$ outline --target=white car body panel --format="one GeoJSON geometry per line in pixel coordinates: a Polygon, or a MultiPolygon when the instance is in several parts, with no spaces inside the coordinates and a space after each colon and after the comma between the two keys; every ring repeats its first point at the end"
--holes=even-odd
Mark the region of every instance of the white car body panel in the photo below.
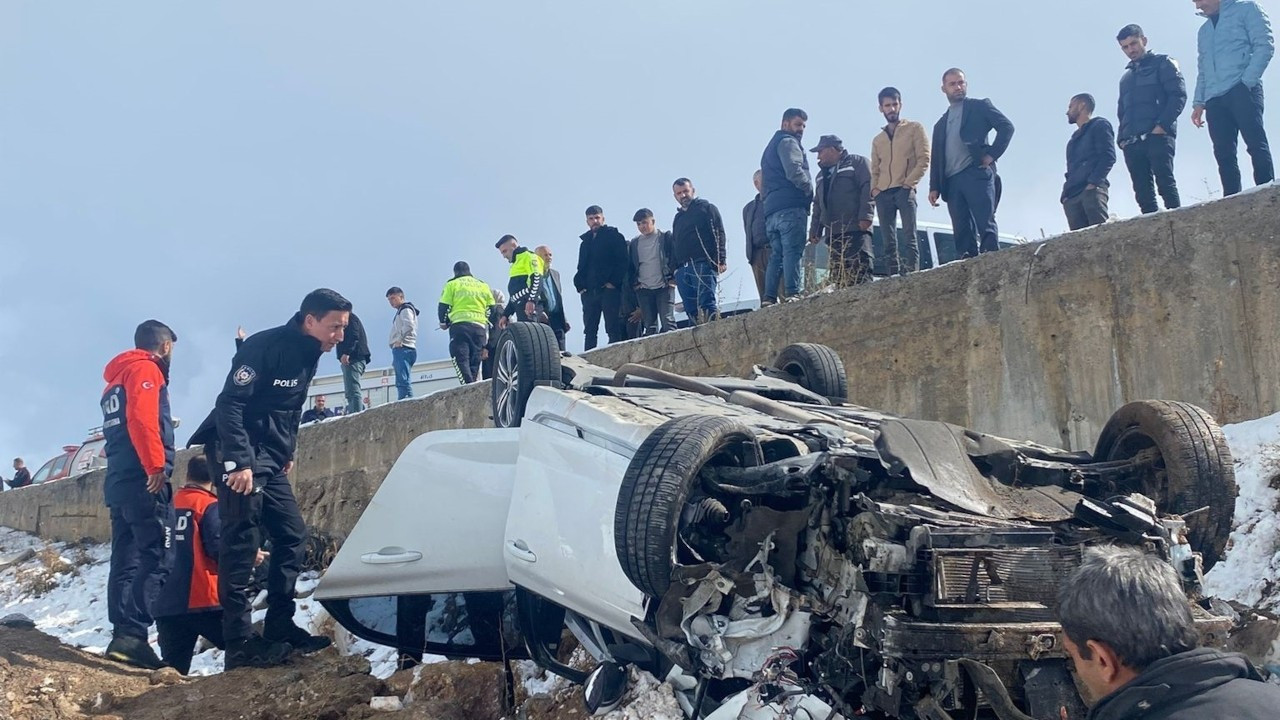
{"type": "Polygon", "coordinates": [[[610,398],[596,398],[538,388],[531,396],[521,432],[520,451],[504,545],[510,581],[577,613],[637,639],[644,639],[632,625],[632,618],[644,618],[645,596],[623,573],[614,542],[614,516],[621,479],[640,441],[667,418],[610,398]]]}
{"type": "Polygon", "coordinates": [[[519,449],[519,429],[473,429],[430,432],[415,439],[402,452],[314,592],[317,600],[424,593],[501,590],[509,588],[502,545],[519,449]]]}

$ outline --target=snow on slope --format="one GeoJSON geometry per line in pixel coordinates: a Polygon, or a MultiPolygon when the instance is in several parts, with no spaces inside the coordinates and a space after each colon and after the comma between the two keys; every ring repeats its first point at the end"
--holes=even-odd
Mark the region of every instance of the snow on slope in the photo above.
{"type": "Polygon", "coordinates": [[[1229,549],[1224,559],[1206,575],[1205,589],[1209,594],[1268,610],[1280,610],[1280,413],[1268,417],[1223,427],[1234,457],[1239,494],[1235,509],[1229,549]]]}

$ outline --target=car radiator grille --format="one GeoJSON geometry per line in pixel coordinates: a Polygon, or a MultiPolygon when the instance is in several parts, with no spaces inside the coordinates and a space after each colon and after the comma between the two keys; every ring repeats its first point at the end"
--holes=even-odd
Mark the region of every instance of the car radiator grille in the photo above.
{"type": "Polygon", "coordinates": [[[932,569],[932,606],[1003,606],[1012,611],[1024,606],[1029,612],[1038,609],[1055,609],[1057,591],[1063,579],[1080,564],[1081,555],[1079,547],[1047,546],[1006,549],[937,549],[921,551],[926,565],[932,569]]]}

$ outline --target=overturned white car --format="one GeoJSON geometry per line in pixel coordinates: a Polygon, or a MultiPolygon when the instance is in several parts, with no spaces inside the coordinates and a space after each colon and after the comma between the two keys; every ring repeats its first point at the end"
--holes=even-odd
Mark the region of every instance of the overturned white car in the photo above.
{"type": "MultiPolygon", "coordinates": [[[[791,345],[752,378],[689,378],[631,364],[611,371],[559,353],[545,325],[511,325],[498,339],[492,409],[497,429],[442,431],[419,436],[403,452],[321,582],[315,595],[348,630],[411,655],[427,653],[495,660],[526,657],[575,681],[586,682],[589,709],[605,710],[620,697],[625,665],[636,665],[670,680],[689,717],[850,717],[866,713],[908,718],[1057,718],[1061,707],[1084,716],[1054,614],[1057,587],[1090,543],[1142,545],[1173,563],[1196,599],[1203,566],[1223,553],[1236,494],[1231,458],[1220,430],[1206,412],[1188,404],[1145,400],[1122,407],[1106,426],[1094,453],[1070,452],[995,437],[947,424],[899,418],[848,404],[843,364],[833,350],[814,344],[791,345]],[[566,626],[600,664],[590,678],[555,659],[566,626]]],[[[1209,645],[1223,641],[1229,621],[1202,610],[1197,620],[1209,645]]]]}

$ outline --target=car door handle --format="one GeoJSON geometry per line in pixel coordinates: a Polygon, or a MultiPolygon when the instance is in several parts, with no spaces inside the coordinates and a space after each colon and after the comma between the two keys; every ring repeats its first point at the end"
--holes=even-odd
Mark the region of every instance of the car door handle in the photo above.
{"type": "Polygon", "coordinates": [[[406,549],[399,547],[386,547],[376,552],[366,553],[360,556],[361,562],[368,564],[389,564],[413,562],[420,560],[423,556],[421,552],[406,549]]]}
{"type": "Polygon", "coordinates": [[[537,560],[536,554],[530,550],[526,542],[522,540],[518,539],[509,541],[506,545],[506,550],[508,554],[520,560],[534,564],[537,560]]]}

